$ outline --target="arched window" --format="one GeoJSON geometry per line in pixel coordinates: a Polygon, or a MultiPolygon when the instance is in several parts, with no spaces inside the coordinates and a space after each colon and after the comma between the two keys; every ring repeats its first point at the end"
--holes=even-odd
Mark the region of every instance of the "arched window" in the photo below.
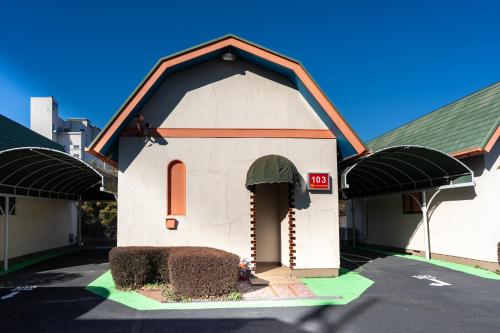
{"type": "Polygon", "coordinates": [[[168,172],[167,176],[168,182],[167,200],[168,204],[168,215],[186,215],[186,169],[185,165],[181,161],[175,160],[170,163],[168,167],[168,172]]]}

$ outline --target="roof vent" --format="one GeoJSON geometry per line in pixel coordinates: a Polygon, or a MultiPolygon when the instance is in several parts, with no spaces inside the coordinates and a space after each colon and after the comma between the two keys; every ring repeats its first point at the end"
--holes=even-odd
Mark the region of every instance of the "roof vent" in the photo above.
{"type": "Polygon", "coordinates": [[[225,61],[234,61],[236,58],[236,56],[232,53],[229,51],[228,52],[222,55],[222,59],[225,61]]]}

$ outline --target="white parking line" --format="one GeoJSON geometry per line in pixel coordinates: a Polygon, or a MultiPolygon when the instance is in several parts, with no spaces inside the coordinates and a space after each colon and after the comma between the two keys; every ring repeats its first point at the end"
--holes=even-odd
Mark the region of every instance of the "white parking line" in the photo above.
{"type": "Polygon", "coordinates": [[[433,286],[437,286],[441,287],[442,286],[449,286],[453,284],[438,280],[436,277],[428,275],[414,275],[416,276],[411,276],[413,277],[422,280],[428,280],[434,282],[429,284],[429,285],[433,286]]]}
{"type": "Polygon", "coordinates": [[[12,298],[18,294],[23,291],[31,291],[36,288],[38,287],[36,286],[21,286],[13,289],[12,289],[10,293],[1,297],[0,300],[4,300],[12,298]]]}
{"type": "Polygon", "coordinates": [[[1,297],[1,300],[3,300],[11,298],[18,294],[20,292],[11,292],[11,293],[1,297]]]}

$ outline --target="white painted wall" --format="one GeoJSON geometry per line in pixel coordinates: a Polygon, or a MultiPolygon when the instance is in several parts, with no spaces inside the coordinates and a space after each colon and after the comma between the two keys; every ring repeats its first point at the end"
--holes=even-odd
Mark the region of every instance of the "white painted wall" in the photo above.
{"type": "MultiPolygon", "coordinates": [[[[489,154],[461,160],[474,171],[476,188],[467,188],[447,190],[439,194],[431,207],[430,222],[431,246],[431,252],[448,255],[492,262],[498,262],[497,244],[500,240],[500,215],[498,215],[498,206],[500,202],[500,144],[497,143],[489,154]]],[[[424,238],[421,214],[403,214],[401,194],[388,196],[368,198],[367,203],[367,215],[365,215],[362,200],[356,200],[356,211],[355,220],[362,238],[366,233],[365,223],[368,223],[368,236],[364,241],[368,243],[424,251],[424,238]]]]}
{"type": "MultiPolygon", "coordinates": [[[[71,201],[60,200],[18,198],[16,206],[16,214],[9,217],[9,258],[13,258],[28,254],[70,245],[69,238],[69,234],[72,233],[76,242],[77,230],[77,212],[75,207],[71,201]]],[[[5,217],[0,214],[0,260],[3,260],[4,236],[4,229],[5,217]]]]}
{"type": "MultiPolygon", "coordinates": [[[[206,138],[192,139],[174,138],[168,139],[166,144],[144,144],[143,138],[120,138],[118,201],[118,246],[141,245],[166,246],[183,245],[210,246],[233,252],[244,258],[250,258],[250,192],[245,188],[246,174],[251,164],[259,157],[270,154],[282,155],[294,163],[303,178],[309,171],[324,171],[336,176],[336,140],[304,139],[210,139],[206,138]],[[187,169],[187,215],[179,218],[178,230],[166,230],[165,225],[167,210],[167,167],[171,160],[183,160],[187,169]]],[[[296,243],[297,253],[296,268],[339,268],[338,235],[338,203],[337,192],[327,193],[307,193],[304,184],[296,190],[296,243]]]]}
{"type": "Polygon", "coordinates": [[[217,59],[208,62],[179,73],[172,75],[165,80],[155,94],[149,100],[141,112],[145,119],[154,127],[185,128],[281,128],[304,129],[326,129],[326,126],[289,79],[253,64],[242,60],[227,62],[217,59]]]}
{"type": "MultiPolygon", "coordinates": [[[[251,164],[259,157],[270,154],[282,155],[293,162],[302,176],[312,171],[330,172],[334,177],[337,173],[336,140],[304,139],[275,139],[167,138],[145,143],[143,138],[122,137],[119,143],[118,246],[143,245],[164,246],[185,245],[210,246],[238,254],[242,258],[250,258],[250,192],[245,188],[246,174],[251,164]],[[165,223],[167,208],[167,165],[175,159],[183,160],[187,169],[187,215],[179,218],[178,230],[166,230],[165,223]]],[[[264,128],[323,129],[327,128],[288,78],[241,60],[226,62],[216,59],[168,77],[140,112],[152,127],[203,128],[264,128]]],[[[338,232],[338,203],[337,190],[330,193],[307,193],[304,184],[296,189],[296,268],[339,268],[338,232]]],[[[288,245],[282,256],[283,264],[288,264],[288,245]]],[[[133,121],[128,126],[136,126],[133,121]]]]}
{"type": "Polygon", "coordinates": [[[57,143],[63,146],[66,152],[72,156],[81,159],[84,155],[84,144],[82,141],[82,132],[58,132],[57,135],[57,143]]]}
{"type": "Polygon", "coordinates": [[[53,97],[30,97],[30,129],[46,137],[51,140],[54,140],[53,136],[53,132],[56,128],[58,124],[57,119],[58,118],[57,113],[58,115],[57,103],[53,97]]]}

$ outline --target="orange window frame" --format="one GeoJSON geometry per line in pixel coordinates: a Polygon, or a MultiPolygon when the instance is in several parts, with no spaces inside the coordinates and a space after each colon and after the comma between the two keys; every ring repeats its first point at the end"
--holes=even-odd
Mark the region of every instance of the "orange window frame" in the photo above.
{"type": "Polygon", "coordinates": [[[422,202],[422,193],[420,192],[415,192],[413,193],[405,194],[404,192],[402,195],[402,204],[403,214],[418,214],[422,213],[419,203],[421,204],[422,202]],[[411,195],[412,195],[417,198],[418,202],[418,204],[415,200],[411,195]]]}
{"type": "Polygon", "coordinates": [[[183,162],[178,160],[174,160],[168,165],[167,174],[167,179],[168,183],[167,188],[167,214],[169,215],[182,216],[186,215],[186,167],[183,162]]]}

